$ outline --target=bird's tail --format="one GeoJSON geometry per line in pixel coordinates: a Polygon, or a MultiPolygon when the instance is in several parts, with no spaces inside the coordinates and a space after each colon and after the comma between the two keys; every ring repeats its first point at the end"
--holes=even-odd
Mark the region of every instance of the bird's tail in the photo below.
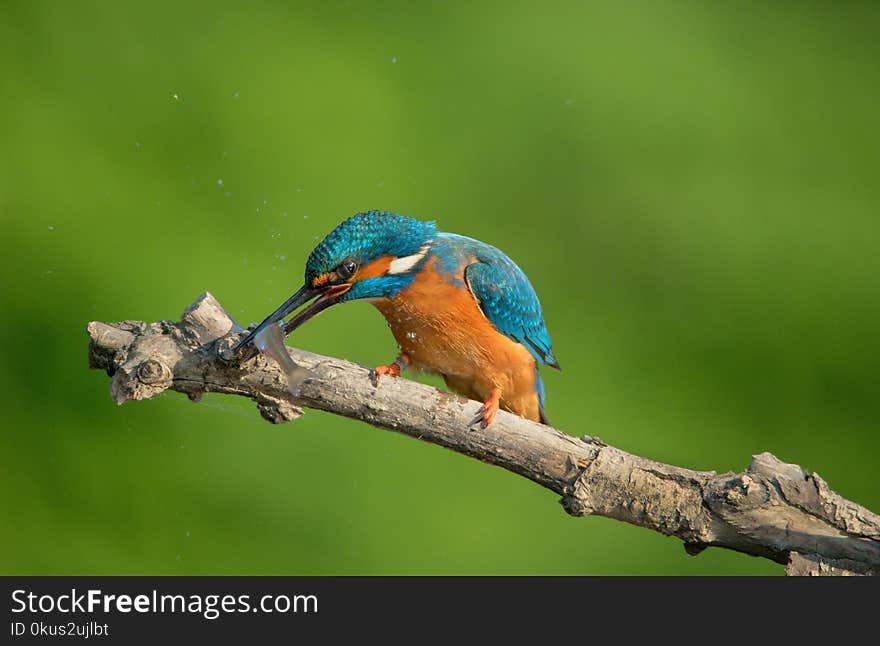
{"type": "Polygon", "coordinates": [[[535,388],[538,399],[538,403],[540,422],[551,427],[551,424],[547,416],[544,408],[545,396],[545,388],[539,371],[537,365],[536,366],[535,388]]]}
{"type": "Polygon", "coordinates": [[[545,412],[543,404],[539,405],[540,422],[548,426],[552,426],[552,425],[547,416],[545,412]]]}

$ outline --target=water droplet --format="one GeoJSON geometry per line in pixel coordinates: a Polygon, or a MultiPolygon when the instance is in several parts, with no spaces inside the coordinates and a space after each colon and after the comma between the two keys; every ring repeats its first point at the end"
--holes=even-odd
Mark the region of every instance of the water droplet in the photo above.
{"type": "Polygon", "coordinates": [[[175,92],[172,95],[172,97],[174,101],[178,101],[180,100],[180,96],[179,93],[175,92]]]}
{"type": "Polygon", "coordinates": [[[398,57],[392,57],[391,59],[391,63],[394,64],[396,64],[398,59],[396,58],[398,57]]]}
{"type": "Polygon", "coordinates": [[[282,261],[286,260],[286,256],[284,255],[280,255],[279,258],[282,261]]]}
{"type": "Polygon", "coordinates": [[[233,99],[235,100],[239,99],[239,92],[235,91],[233,95],[233,99]]]}
{"type": "Polygon", "coordinates": [[[575,103],[575,100],[570,98],[568,100],[567,98],[564,102],[565,105],[571,105],[575,103]]]}
{"type": "Polygon", "coordinates": [[[303,219],[308,219],[308,214],[304,214],[303,217],[303,219]]]}
{"type": "Polygon", "coordinates": [[[216,182],[218,186],[222,186],[224,185],[224,181],[222,178],[218,178],[216,181],[216,182]]]}
{"type": "Polygon", "coordinates": [[[296,188],[296,192],[298,192],[298,193],[303,191],[303,188],[301,186],[297,186],[296,188]]]}
{"type": "Polygon", "coordinates": [[[186,535],[188,538],[191,534],[190,531],[186,531],[186,535]]]}
{"type": "Polygon", "coordinates": [[[416,339],[416,334],[414,331],[410,331],[406,333],[406,337],[413,340],[416,339]]]}
{"type": "Polygon", "coordinates": [[[226,193],[225,191],[225,195],[227,198],[232,196],[231,192],[227,191],[226,193]]]}
{"type": "Polygon", "coordinates": [[[140,152],[141,148],[141,143],[139,142],[135,142],[136,150],[138,152],[140,152]]]}
{"type": "Polygon", "coordinates": [[[282,217],[286,217],[288,216],[288,212],[287,211],[283,211],[285,212],[282,212],[282,217]]]}
{"type": "Polygon", "coordinates": [[[54,230],[54,226],[52,225],[48,225],[48,230],[52,231],[54,230]]]}

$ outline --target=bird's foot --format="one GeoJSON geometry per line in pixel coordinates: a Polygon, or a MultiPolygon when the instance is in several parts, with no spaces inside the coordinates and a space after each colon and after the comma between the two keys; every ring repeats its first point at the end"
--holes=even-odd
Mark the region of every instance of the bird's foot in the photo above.
{"type": "Polygon", "coordinates": [[[392,364],[376,367],[370,371],[370,379],[373,386],[378,387],[380,377],[384,375],[399,376],[409,363],[409,358],[405,355],[401,354],[392,364]]]}
{"type": "Polygon", "coordinates": [[[494,388],[489,397],[481,407],[478,413],[470,422],[468,426],[469,428],[479,424],[480,430],[485,429],[493,422],[496,415],[500,409],[501,390],[498,388],[494,388]]]}
{"type": "Polygon", "coordinates": [[[387,365],[379,366],[370,371],[370,379],[373,386],[378,387],[380,377],[385,375],[400,376],[401,372],[400,367],[395,363],[387,365]]]}

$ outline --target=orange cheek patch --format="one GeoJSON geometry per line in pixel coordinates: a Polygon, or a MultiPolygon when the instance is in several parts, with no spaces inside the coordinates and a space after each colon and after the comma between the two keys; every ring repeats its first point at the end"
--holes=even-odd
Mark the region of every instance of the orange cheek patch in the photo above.
{"type": "Polygon", "coordinates": [[[319,287],[331,281],[334,273],[330,273],[325,273],[318,276],[313,280],[312,287],[319,287]]]}
{"type": "Polygon", "coordinates": [[[359,281],[364,279],[382,276],[386,274],[390,267],[393,257],[388,255],[383,255],[371,263],[360,268],[356,275],[356,280],[359,281]]]}

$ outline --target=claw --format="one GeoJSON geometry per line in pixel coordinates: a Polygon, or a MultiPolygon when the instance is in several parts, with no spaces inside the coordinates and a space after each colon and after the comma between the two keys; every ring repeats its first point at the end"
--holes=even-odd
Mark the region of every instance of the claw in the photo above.
{"type": "Polygon", "coordinates": [[[500,408],[500,404],[501,390],[498,388],[494,388],[489,397],[480,408],[478,414],[468,423],[468,429],[478,424],[481,430],[485,429],[493,422],[496,415],[500,408]]]}
{"type": "MultiPolygon", "coordinates": [[[[484,416],[485,406],[481,405],[479,410],[476,416],[468,422],[468,429],[483,421],[484,416]]],[[[481,428],[485,428],[485,426],[481,426],[481,428]]]]}

